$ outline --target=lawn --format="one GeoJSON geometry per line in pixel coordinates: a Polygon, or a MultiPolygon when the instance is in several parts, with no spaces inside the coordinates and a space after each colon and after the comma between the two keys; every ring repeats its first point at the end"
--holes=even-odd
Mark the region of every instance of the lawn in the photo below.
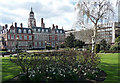
{"type": "Polygon", "coordinates": [[[0,57],[0,60],[2,58],[2,81],[5,81],[9,79],[13,78],[17,75],[18,75],[20,71],[20,67],[19,67],[15,64],[9,61],[9,57],[4,57],[0,57]]]}
{"type": "Polygon", "coordinates": [[[101,64],[98,66],[107,73],[107,79],[103,82],[101,83],[119,83],[118,78],[120,79],[118,76],[118,71],[120,71],[120,68],[118,68],[118,56],[120,59],[120,54],[116,53],[111,54],[113,53],[110,54],[109,53],[105,54],[99,54],[101,58],[101,64]]]}

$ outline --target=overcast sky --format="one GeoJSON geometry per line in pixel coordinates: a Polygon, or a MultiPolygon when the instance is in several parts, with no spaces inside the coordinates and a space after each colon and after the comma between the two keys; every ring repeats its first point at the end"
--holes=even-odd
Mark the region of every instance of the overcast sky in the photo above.
{"type": "Polygon", "coordinates": [[[46,27],[51,27],[53,23],[54,24],[59,26],[59,28],[63,28],[62,27],[66,29],[71,29],[69,28],[73,25],[72,24],[74,16],[74,6],[76,2],[76,0],[0,0],[0,11],[1,9],[0,14],[1,18],[0,21],[0,25],[8,24],[12,24],[12,22],[17,22],[19,27],[20,22],[21,23],[23,23],[23,26],[26,27],[28,26],[28,21],[29,13],[32,6],[35,15],[36,21],[37,26],[40,26],[40,19],[43,18],[44,18],[44,20],[46,27]]]}
{"type": "MultiPolygon", "coordinates": [[[[20,23],[23,23],[23,26],[26,27],[28,26],[28,21],[29,13],[32,6],[35,15],[36,21],[37,26],[40,26],[40,19],[43,18],[44,18],[44,22],[46,27],[51,27],[53,23],[54,24],[59,26],[59,28],[62,28],[62,25],[65,30],[67,29],[71,29],[75,16],[75,5],[77,1],[78,0],[0,0],[0,25],[4,25],[7,24],[11,25],[13,21],[14,22],[17,22],[19,27],[20,23]]],[[[114,4],[116,0],[110,0],[113,1],[113,5],[114,4]]]]}

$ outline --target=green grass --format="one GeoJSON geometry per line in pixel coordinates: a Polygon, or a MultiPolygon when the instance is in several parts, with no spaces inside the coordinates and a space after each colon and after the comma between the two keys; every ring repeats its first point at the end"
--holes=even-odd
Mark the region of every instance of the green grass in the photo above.
{"type": "MultiPolygon", "coordinates": [[[[16,65],[16,64],[9,61],[9,57],[2,57],[2,81],[7,81],[5,80],[11,79],[18,75],[20,71],[20,67],[16,65]]],[[[1,56],[0,58],[1,60],[1,56]]]]}
{"type": "Polygon", "coordinates": [[[101,58],[101,64],[98,66],[107,73],[107,79],[103,82],[101,83],[119,83],[118,79],[120,79],[118,76],[118,72],[120,69],[118,67],[118,55],[120,58],[120,54],[116,53],[111,54],[113,53],[108,54],[110,53],[106,54],[99,54],[101,58]]]}

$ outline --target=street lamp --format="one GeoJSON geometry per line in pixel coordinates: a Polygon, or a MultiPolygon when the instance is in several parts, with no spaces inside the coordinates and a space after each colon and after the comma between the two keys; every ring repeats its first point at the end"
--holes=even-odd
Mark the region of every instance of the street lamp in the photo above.
{"type": "Polygon", "coordinates": [[[16,52],[18,48],[18,39],[20,38],[16,37],[16,52]]]}
{"type": "Polygon", "coordinates": [[[47,41],[45,39],[45,50],[46,48],[47,41]]]}

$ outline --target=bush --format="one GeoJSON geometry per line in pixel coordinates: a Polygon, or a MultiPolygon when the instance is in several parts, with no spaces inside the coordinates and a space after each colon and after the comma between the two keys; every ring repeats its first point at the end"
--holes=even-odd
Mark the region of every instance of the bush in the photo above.
{"type": "Polygon", "coordinates": [[[82,52],[74,51],[70,50],[70,51],[51,52],[45,53],[34,53],[18,54],[16,58],[14,57],[13,59],[11,56],[10,60],[20,66],[23,72],[22,71],[22,75],[20,75],[21,80],[26,81],[42,81],[46,82],[53,81],[76,81],[85,80],[87,78],[91,79],[95,79],[95,77],[93,77],[98,75],[96,67],[100,62],[100,58],[96,55],[97,56],[92,56],[92,54],[88,52],[82,52]],[[23,56],[24,54],[24,58],[23,56]],[[90,78],[91,77],[93,78],[90,78]]]}
{"type": "Polygon", "coordinates": [[[111,46],[110,50],[115,51],[116,51],[120,50],[120,42],[117,42],[111,46]]]}
{"type": "Polygon", "coordinates": [[[106,51],[102,50],[98,53],[106,53],[104,52],[106,51]]]}
{"type": "Polygon", "coordinates": [[[46,49],[51,50],[52,50],[52,46],[46,46],[46,49]]]}

